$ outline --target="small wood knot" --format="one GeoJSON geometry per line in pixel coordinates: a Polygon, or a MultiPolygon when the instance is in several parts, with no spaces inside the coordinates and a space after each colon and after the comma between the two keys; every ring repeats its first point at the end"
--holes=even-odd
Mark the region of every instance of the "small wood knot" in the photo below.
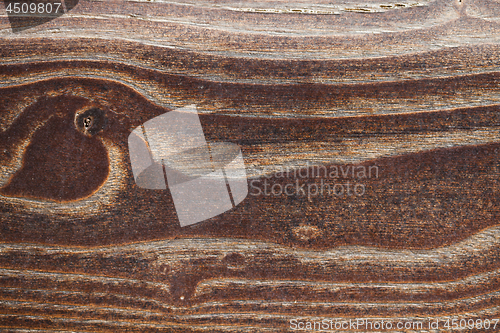
{"type": "Polygon", "coordinates": [[[302,226],[293,227],[292,232],[294,238],[300,241],[308,241],[316,238],[322,235],[322,232],[318,227],[310,225],[300,225],[302,226]]]}
{"type": "Polygon", "coordinates": [[[98,108],[92,108],[76,115],[75,120],[75,124],[78,130],[84,134],[88,136],[93,136],[101,131],[106,128],[107,120],[106,115],[104,111],[98,108]]]}
{"type": "Polygon", "coordinates": [[[241,254],[234,252],[227,254],[222,260],[222,261],[226,266],[235,268],[244,265],[246,261],[244,256],[241,254]]]}

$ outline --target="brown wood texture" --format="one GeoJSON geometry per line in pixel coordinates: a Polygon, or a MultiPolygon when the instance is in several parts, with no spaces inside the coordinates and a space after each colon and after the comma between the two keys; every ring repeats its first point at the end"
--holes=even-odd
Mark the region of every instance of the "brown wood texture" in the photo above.
{"type": "MultiPolygon", "coordinates": [[[[422,321],[424,327],[381,331],[414,332],[449,331],[442,325],[445,319],[500,319],[500,15],[500,0],[309,1],[128,1],[80,1],[70,12],[42,25],[13,34],[5,12],[0,18],[0,330],[11,332],[289,332],[291,319],[306,321],[365,319],[399,322],[422,321]],[[140,189],[133,180],[127,139],[132,130],[146,121],[171,110],[195,103],[207,140],[233,142],[242,148],[250,184],[265,184],[319,186],[324,183],[363,184],[364,195],[329,195],[321,194],[268,195],[252,193],[236,208],[203,222],[181,229],[169,191],[140,189]],[[437,318],[441,327],[433,330],[426,325],[437,318]],[[377,170],[368,176],[360,170],[377,170]]],[[[349,328],[335,331],[377,331],[349,328]]],[[[474,328],[467,331],[496,331],[474,328]]]]}

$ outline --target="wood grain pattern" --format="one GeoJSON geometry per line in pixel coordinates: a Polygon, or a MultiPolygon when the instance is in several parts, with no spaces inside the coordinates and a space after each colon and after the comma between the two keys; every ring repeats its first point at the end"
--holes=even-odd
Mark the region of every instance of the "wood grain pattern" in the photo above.
{"type": "MultiPolygon", "coordinates": [[[[500,113],[499,2],[491,0],[439,0],[388,2],[351,0],[299,2],[257,0],[249,2],[201,0],[196,2],[128,1],[82,1],[68,13],[45,24],[13,34],[5,13],[0,19],[0,327],[7,332],[289,332],[291,319],[313,321],[361,318],[428,322],[437,319],[491,319],[500,316],[500,201],[500,113]],[[195,225],[180,228],[169,191],[140,189],[134,183],[126,141],[131,130],[153,117],[189,104],[196,104],[207,140],[234,142],[242,148],[250,184],[263,191],[263,184],[316,186],[342,184],[363,184],[364,195],[257,194],[252,186],[248,197],[233,210],[195,225]],[[377,175],[361,176],[355,172],[373,167],[377,175]],[[91,127],[83,126],[90,114],[91,127]]],[[[407,332],[430,332],[426,326],[403,330],[407,332]]]]}

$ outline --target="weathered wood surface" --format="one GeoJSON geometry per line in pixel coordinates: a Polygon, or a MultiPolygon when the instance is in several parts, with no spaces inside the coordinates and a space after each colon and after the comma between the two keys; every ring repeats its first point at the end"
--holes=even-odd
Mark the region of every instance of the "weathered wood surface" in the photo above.
{"type": "Polygon", "coordinates": [[[292,318],[308,320],[363,318],[382,318],[395,321],[442,318],[491,319],[499,316],[500,264],[499,240],[500,58],[499,1],[403,1],[398,3],[354,0],[341,2],[317,1],[307,3],[270,1],[234,2],[81,1],[72,11],[48,23],[14,34],[5,15],[0,17],[0,327],[8,331],[267,332],[289,331],[292,318]],[[364,196],[249,195],[238,207],[210,220],[181,229],[168,191],[143,190],[135,185],[129,163],[127,138],[132,129],[160,114],[188,104],[196,104],[207,140],[235,142],[242,148],[250,180],[272,184],[338,182],[362,183],[366,188],[364,196]],[[377,177],[279,176],[278,171],[287,166],[306,174],[322,164],[329,171],[377,166],[377,177]],[[80,114],[92,108],[101,110],[93,116],[100,128],[84,128],[80,114]]]}

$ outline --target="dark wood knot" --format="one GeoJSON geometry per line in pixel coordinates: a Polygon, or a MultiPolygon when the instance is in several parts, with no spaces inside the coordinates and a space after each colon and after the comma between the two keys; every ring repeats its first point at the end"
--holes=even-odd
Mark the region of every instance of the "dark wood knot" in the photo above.
{"type": "Polygon", "coordinates": [[[87,136],[93,136],[105,129],[107,124],[107,120],[106,113],[102,110],[98,108],[91,108],[81,113],[77,113],[75,117],[75,124],[78,130],[87,136]]]}

